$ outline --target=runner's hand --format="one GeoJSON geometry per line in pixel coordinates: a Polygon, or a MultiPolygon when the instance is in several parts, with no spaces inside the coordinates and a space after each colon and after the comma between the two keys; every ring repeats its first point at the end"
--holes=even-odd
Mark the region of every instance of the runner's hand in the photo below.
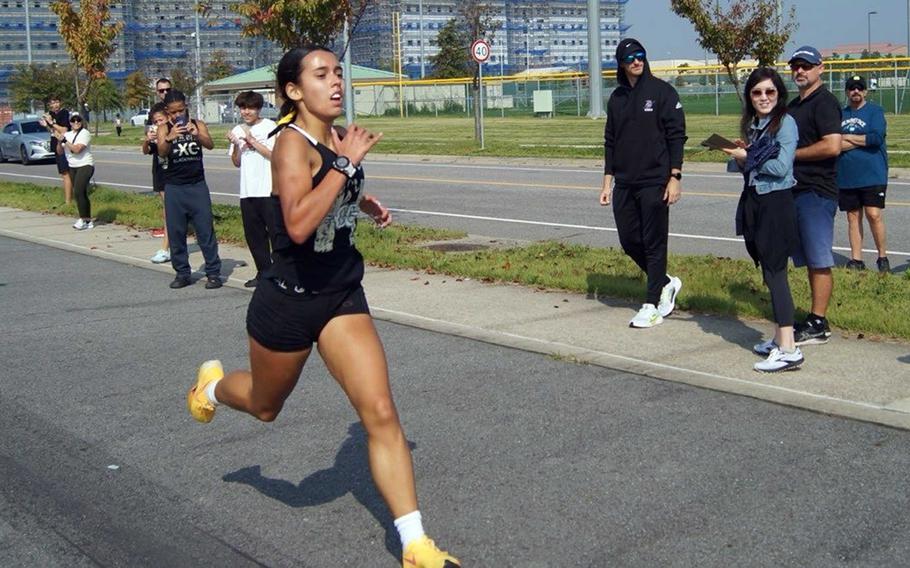
{"type": "Polygon", "coordinates": [[[336,154],[340,156],[345,156],[349,158],[354,166],[358,166],[365,156],[382,137],[383,133],[374,134],[352,123],[348,128],[343,141],[336,130],[332,127],[331,132],[336,154]]]}
{"type": "Polygon", "coordinates": [[[371,195],[364,194],[359,206],[364,213],[370,216],[375,223],[382,229],[391,224],[392,220],[391,213],[387,208],[383,207],[379,200],[371,195]]]}

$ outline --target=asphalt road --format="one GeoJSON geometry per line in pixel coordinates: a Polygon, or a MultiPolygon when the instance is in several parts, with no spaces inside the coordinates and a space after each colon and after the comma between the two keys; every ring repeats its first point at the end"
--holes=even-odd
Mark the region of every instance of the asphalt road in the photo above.
{"type": "MultiPolygon", "coordinates": [[[[341,392],[314,356],[278,422],[263,425],[241,414],[221,409],[211,425],[196,424],[185,412],[184,395],[201,360],[220,356],[228,368],[245,364],[244,312],[250,293],[232,288],[169,290],[169,275],[0,237],[0,299],[3,367],[0,385],[0,566],[396,566],[397,536],[367,474],[364,435],[341,392]]],[[[469,566],[861,566],[903,566],[910,555],[907,472],[910,467],[910,433],[559,360],[378,321],[388,354],[396,399],[414,452],[422,509],[429,531],[469,566]]]]}
{"type": "MultiPolygon", "coordinates": [[[[535,240],[552,239],[597,246],[619,246],[611,210],[597,204],[602,173],[595,168],[514,166],[504,159],[502,165],[458,164],[437,164],[428,159],[402,162],[368,158],[366,163],[368,191],[380,197],[384,204],[392,208],[398,222],[455,229],[496,239],[535,240]]],[[[734,234],[733,221],[742,178],[734,174],[688,173],[684,177],[684,198],[672,210],[670,248],[672,252],[746,258],[745,248],[734,234]]],[[[97,183],[134,191],[150,191],[150,158],[135,151],[95,150],[97,183]]],[[[904,270],[910,257],[910,182],[895,181],[890,184],[886,220],[892,268],[904,270]]],[[[238,202],[239,184],[238,172],[222,152],[211,152],[206,159],[207,178],[215,199],[230,203],[238,202]]],[[[59,179],[52,163],[26,167],[8,162],[0,165],[0,179],[54,183],[59,179]]],[[[835,251],[841,264],[847,261],[848,244],[845,215],[839,213],[835,233],[835,251]]],[[[866,249],[874,250],[871,235],[867,235],[866,249]]],[[[872,264],[874,252],[867,253],[867,263],[872,264]]]]}

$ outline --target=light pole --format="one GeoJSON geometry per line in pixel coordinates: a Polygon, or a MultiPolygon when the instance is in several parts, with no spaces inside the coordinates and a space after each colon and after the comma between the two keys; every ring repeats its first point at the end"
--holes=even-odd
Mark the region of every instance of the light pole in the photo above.
{"type": "Polygon", "coordinates": [[[868,11],[867,14],[867,56],[871,55],[871,16],[877,14],[877,11],[868,11]]]}
{"type": "Polygon", "coordinates": [[[200,84],[201,82],[201,61],[200,56],[201,44],[199,18],[199,2],[196,0],[195,4],[194,15],[195,33],[193,34],[195,38],[195,71],[194,75],[195,83],[195,93],[197,118],[202,119],[203,115],[201,92],[200,84]]]}
{"type": "Polygon", "coordinates": [[[418,40],[420,51],[419,49],[420,69],[420,76],[422,80],[425,76],[424,38],[423,27],[424,27],[423,20],[422,0],[418,0],[418,40]]]}
{"type": "Polygon", "coordinates": [[[605,115],[603,107],[602,51],[600,29],[600,2],[595,0],[589,0],[587,6],[588,48],[589,101],[589,111],[587,116],[593,118],[600,118],[605,115]]]}

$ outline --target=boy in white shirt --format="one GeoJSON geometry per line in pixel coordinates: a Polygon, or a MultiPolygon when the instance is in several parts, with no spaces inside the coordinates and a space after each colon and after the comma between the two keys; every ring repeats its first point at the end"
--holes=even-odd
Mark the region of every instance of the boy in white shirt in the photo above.
{"type": "Polygon", "coordinates": [[[239,94],[234,101],[239,110],[243,123],[230,131],[228,138],[231,143],[229,154],[235,166],[240,168],[240,205],[245,237],[248,247],[253,257],[257,272],[255,277],[245,283],[245,287],[255,287],[258,283],[260,275],[271,265],[271,257],[269,235],[272,224],[271,218],[272,208],[270,203],[272,188],[270,160],[275,138],[268,135],[276,128],[276,123],[268,119],[263,119],[259,115],[264,103],[263,96],[250,90],[239,94]]]}

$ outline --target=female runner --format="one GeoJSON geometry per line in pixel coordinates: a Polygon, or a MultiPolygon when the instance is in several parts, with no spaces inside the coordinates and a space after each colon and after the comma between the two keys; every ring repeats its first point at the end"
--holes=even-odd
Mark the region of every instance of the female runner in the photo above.
{"type": "Polygon", "coordinates": [[[342,138],[332,125],[342,113],[343,76],[336,56],[325,47],[295,48],[284,55],[277,68],[277,90],[285,99],[272,158],[273,198],[276,227],[273,262],[252,296],[247,315],[251,370],[236,370],[224,375],[220,361],[209,361],[200,366],[196,384],[187,395],[189,411],[200,422],[210,422],[219,403],[247,413],[263,421],[274,421],[295,386],[315,342],[323,360],[352,403],[368,435],[369,462],[374,482],[392,513],[402,542],[404,568],[452,568],[460,566],[459,560],[439,549],[424,533],[418,508],[411,456],[390,391],[386,359],[361,286],[364,263],[353,242],[358,208],[383,227],[391,222],[390,212],[374,198],[362,193],[363,170],[358,166],[367,153],[381,138],[353,124],[342,138]]]}

